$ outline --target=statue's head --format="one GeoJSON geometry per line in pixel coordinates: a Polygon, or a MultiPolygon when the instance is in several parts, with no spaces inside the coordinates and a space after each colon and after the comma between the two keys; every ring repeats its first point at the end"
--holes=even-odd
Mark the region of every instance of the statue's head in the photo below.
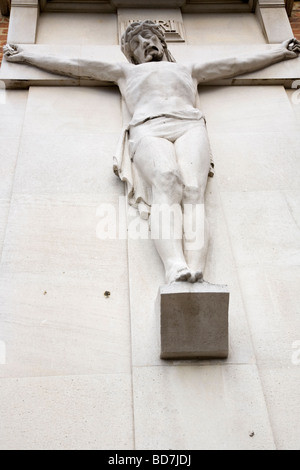
{"type": "Polygon", "coordinates": [[[151,20],[146,20],[144,21],[131,23],[123,35],[121,45],[122,51],[129,61],[134,64],[139,64],[149,62],[166,60],[170,62],[175,62],[175,60],[168,49],[163,28],[151,20]]]}

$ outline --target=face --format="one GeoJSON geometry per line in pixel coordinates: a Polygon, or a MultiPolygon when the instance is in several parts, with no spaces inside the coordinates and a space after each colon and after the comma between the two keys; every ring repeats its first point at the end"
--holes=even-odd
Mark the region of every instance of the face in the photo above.
{"type": "Polygon", "coordinates": [[[131,41],[130,46],[136,62],[140,64],[153,61],[162,61],[164,56],[164,49],[160,40],[154,33],[149,30],[146,30],[133,37],[131,41]]]}

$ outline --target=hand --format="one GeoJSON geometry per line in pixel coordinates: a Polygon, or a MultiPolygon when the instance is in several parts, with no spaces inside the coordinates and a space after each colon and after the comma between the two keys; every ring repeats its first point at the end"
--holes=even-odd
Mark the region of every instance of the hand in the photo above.
{"type": "Polygon", "coordinates": [[[25,62],[25,55],[23,50],[20,46],[14,45],[13,44],[9,45],[7,43],[7,45],[3,47],[3,51],[5,59],[10,62],[19,63],[21,63],[25,62]]]}
{"type": "Polygon", "coordinates": [[[284,48],[286,52],[286,58],[289,59],[297,58],[300,51],[300,41],[296,40],[298,39],[293,38],[282,43],[282,45],[284,48]]]}

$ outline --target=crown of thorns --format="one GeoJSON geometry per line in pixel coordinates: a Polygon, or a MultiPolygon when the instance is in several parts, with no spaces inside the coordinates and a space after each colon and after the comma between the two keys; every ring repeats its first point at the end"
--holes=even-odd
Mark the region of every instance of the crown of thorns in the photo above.
{"type": "Polygon", "coordinates": [[[168,49],[165,37],[165,33],[163,28],[158,24],[150,20],[146,20],[144,21],[131,23],[123,35],[121,41],[121,49],[124,54],[131,63],[137,64],[136,60],[132,52],[131,46],[131,42],[134,37],[144,31],[149,30],[158,37],[161,42],[164,49],[166,57],[169,62],[176,62],[172,55],[168,49]]]}

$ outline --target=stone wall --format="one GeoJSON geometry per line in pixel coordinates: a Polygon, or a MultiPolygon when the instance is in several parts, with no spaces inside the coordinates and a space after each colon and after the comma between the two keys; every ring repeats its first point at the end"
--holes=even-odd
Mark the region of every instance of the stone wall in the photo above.
{"type": "MultiPolygon", "coordinates": [[[[209,182],[206,199],[211,231],[211,240],[205,279],[215,283],[227,283],[230,288],[230,355],[226,361],[160,361],[159,320],[156,302],[159,286],[164,283],[162,266],[151,240],[122,239],[104,240],[96,236],[102,208],[114,209],[124,223],[127,217],[123,185],[112,172],[112,159],[122,126],[122,102],[117,88],[97,86],[81,81],[80,86],[65,86],[64,80],[22,65],[7,67],[5,72],[31,78],[33,85],[26,89],[6,89],[0,107],[1,146],[0,151],[0,383],[0,449],[298,449],[300,440],[299,376],[300,358],[300,256],[300,227],[299,99],[297,89],[288,89],[291,77],[300,77],[296,61],[272,67],[272,72],[250,75],[245,86],[212,86],[199,88],[199,103],[206,116],[217,173],[209,182]]],[[[56,54],[79,54],[123,60],[118,45],[118,15],[41,13],[34,48],[56,54]]],[[[187,43],[169,45],[177,61],[192,60],[203,55],[236,53],[269,47],[256,15],[246,14],[183,14],[187,43]]]]}

